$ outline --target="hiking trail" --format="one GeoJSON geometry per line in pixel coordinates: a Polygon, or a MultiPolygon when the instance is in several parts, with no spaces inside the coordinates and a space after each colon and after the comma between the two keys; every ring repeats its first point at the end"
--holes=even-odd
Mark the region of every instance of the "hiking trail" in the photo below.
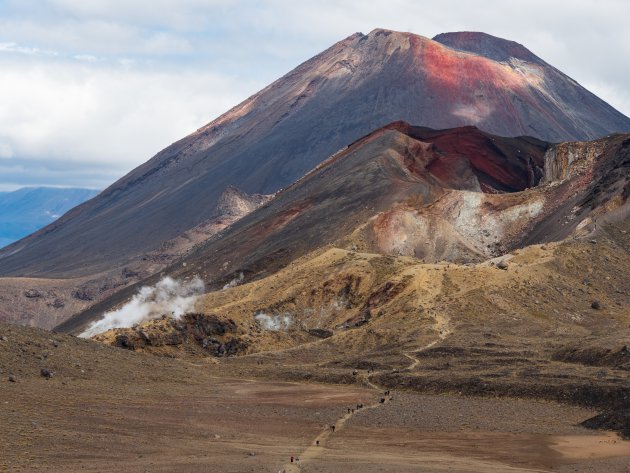
{"type": "MultiPolygon", "coordinates": [[[[294,463],[288,462],[283,466],[283,470],[287,473],[296,473],[301,471],[301,465],[313,460],[324,453],[327,441],[343,429],[344,425],[354,416],[363,411],[380,407],[391,401],[391,397],[383,394],[381,394],[375,403],[367,405],[360,409],[355,409],[345,414],[336,420],[334,433],[328,424],[322,431],[301,454],[294,456],[299,459],[299,463],[295,462],[294,463]],[[384,402],[379,401],[383,398],[384,402]]],[[[404,370],[411,371],[417,367],[421,360],[413,355],[429,349],[450,335],[452,331],[450,326],[449,319],[445,314],[438,314],[436,317],[436,330],[439,336],[430,343],[411,352],[402,352],[404,356],[412,361],[404,370]]],[[[373,375],[382,373],[383,371],[368,373],[361,373],[358,375],[365,385],[382,393],[389,390],[377,385],[371,379],[373,375]]]]}

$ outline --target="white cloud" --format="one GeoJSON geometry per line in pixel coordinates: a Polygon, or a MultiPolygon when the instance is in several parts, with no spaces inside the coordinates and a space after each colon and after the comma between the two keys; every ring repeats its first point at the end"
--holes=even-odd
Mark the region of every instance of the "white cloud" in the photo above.
{"type": "Polygon", "coordinates": [[[9,144],[0,142],[0,158],[10,158],[14,156],[14,153],[12,148],[9,144]]]}
{"type": "MultiPolygon", "coordinates": [[[[29,19],[13,19],[0,17],[0,39],[10,38],[9,46],[13,44],[27,44],[46,45],[46,49],[53,49],[57,51],[73,51],[81,54],[104,55],[129,54],[154,54],[158,55],[187,53],[190,49],[189,41],[185,36],[167,31],[161,31],[149,28],[143,28],[134,24],[120,23],[108,20],[90,19],[63,18],[53,22],[35,22],[29,19]]],[[[27,54],[31,50],[35,53],[42,53],[47,51],[32,47],[17,51],[27,54]]]]}
{"type": "Polygon", "coordinates": [[[15,53],[34,56],[34,55],[57,56],[60,54],[55,51],[47,50],[43,50],[38,48],[21,46],[14,42],[2,42],[0,45],[0,52],[7,53],[15,53]]]}
{"type": "Polygon", "coordinates": [[[162,148],[191,132],[236,104],[260,85],[251,83],[239,84],[229,77],[204,71],[169,71],[119,66],[111,63],[103,66],[85,65],[75,62],[34,63],[19,61],[0,61],[0,142],[14,155],[24,159],[47,159],[81,162],[107,162],[132,167],[143,162],[162,148]]]}
{"type": "MultiPolygon", "coordinates": [[[[587,87],[626,114],[630,114],[630,94],[626,79],[630,74],[630,29],[625,25],[630,14],[630,3],[620,0],[527,0],[490,0],[483,2],[444,0],[438,3],[412,0],[320,0],[316,2],[227,0],[5,0],[0,7],[0,158],[21,163],[26,177],[51,175],[58,185],[62,169],[51,164],[84,166],[74,179],[87,178],[89,172],[100,173],[101,182],[113,176],[104,172],[106,166],[121,173],[148,159],[160,149],[206,123],[274,79],[339,40],[359,30],[366,33],[377,27],[408,31],[430,37],[441,32],[464,30],[483,31],[522,43],[538,55],[587,87]],[[38,162],[38,173],[29,173],[28,163],[38,162]]],[[[13,180],[20,180],[18,168],[14,168],[13,180]]]]}
{"type": "Polygon", "coordinates": [[[87,1],[81,0],[47,0],[45,3],[62,14],[81,18],[100,19],[128,22],[143,25],[166,25],[171,28],[176,27],[187,29],[198,27],[214,20],[213,15],[227,7],[247,8],[249,2],[245,2],[230,0],[94,0],[87,1]]]}
{"type": "Polygon", "coordinates": [[[78,54],[73,56],[73,58],[80,61],[91,62],[96,62],[100,59],[99,58],[93,55],[85,54],[78,54]]]}
{"type": "Polygon", "coordinates": [[[583,86],[596,95],[627,115],[630,115],[630,88],[626,87],[620,87],[617,83],[611,82],[605,82],[596,78],[591,78],[582,83],[583,86]]]}

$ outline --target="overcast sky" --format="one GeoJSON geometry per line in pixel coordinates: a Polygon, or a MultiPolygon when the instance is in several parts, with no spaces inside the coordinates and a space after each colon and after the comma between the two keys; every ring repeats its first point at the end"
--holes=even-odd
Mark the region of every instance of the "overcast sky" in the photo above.
{"type": "Polygon", "coordinates": [[[630,27],[630,2],[619,0],[488,0],[481,2],[447,0],[328,1],[266,0],[0,0],[0,190],[9,190],[26,185],[58,185],[103,188],[174,141],[190,133],[331,44],[355,32],[368,32],[378,27],[411,32],[431,37],[441,32],[469,30],[485,32],[519,42],[623,112],[630,116],[630,27]]]}

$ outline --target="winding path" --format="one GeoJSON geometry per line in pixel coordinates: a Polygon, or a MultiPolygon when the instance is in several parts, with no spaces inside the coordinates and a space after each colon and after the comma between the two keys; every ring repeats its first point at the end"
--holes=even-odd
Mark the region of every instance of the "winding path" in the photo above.
{"type": "MultiPolygon", "coordinates": [[[[286,473],[296,473],[301,471],[301,464],[312,460],[324,453],[325,446],[328,440],[343,429],[347,421],[360,412],[366,410],[378,408],[386,403],[390,402],[390,398],[383,395],[385,402],[380,402],[380,398],[372,404],[367,405],[360,409],[355,409],[345,414],[336,420],[334,433],[330,426],[326,426],[323,430],[300,455],[296,455],[300,462],[289,463],[285,464],[283,468],[286,473]]],[[[404,370],[409,371],[414,370],[421,360],[413,355],[417,353],[427,350],[446,338],[451,332],[449,320],[447,316],[440,314],[436,316],[436,328],[438,333],[438,337],[430,343],[411,352],[403,352],[404,356],[412,361],[404,370]]],[[[358,375],[365,385],[378,391],[383,392],[387,389],[378,385],[371,381],[372,376],[382,373],[384,371],[379,371],[375,373],[362,373],[358,375]]]]}
{"type": "Polygon", "coordinates": [[[403,355],[412,361],[412,363],[404,369],[407,371],[411,371],[415,369],[420,362],[420,359],[414,356],[414,353],[417,353],[425,351],[431,348],[448,337],[452,332],[449,318],[443,314],[438,314],[436,317],[436,329],[438,333],[438,338],[426,345],[418,349],[411,352],[403,352],[403,355]]]}

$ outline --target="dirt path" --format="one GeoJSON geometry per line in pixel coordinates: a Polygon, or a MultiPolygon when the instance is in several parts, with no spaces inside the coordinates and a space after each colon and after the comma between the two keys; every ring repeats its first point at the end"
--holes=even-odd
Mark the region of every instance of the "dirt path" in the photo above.
{"type": "MultiPolygon", "coordinates": [[[[327,442],[332,437],[342,431],[346,422],[359,413],[368,410],[378,408],[391,401],[392,397],[383,393],[390,393],[386,389],[372,382],[371,378],[376,374],[382,373],[381,371],[369,373],[362,373],[358,375],[365,385],[383,394],[375,402],[360,409],[354,408],[342,416],[335,422],[334,432],[330,426],[325,426],[323,430],[303,452],[295,458],[300,461],[289,462],[284,465],[284,470],[288,473],[295,473],[301,471],[301,464],[306,463],[315,459],[323,453],[327,442]]],[[[414,370],[421,361],[413,354],[427,350],[446,338],[451,332],[449,317],[443,314],[438,314],[436,317],[436,329],[439,336],[430,343],[411,352],[404,352],[403,355],[412,361],[409,365],[404,370],[414,370]]]]}
{"type": "Polygon", "coordinates": [[[413,355],[427,350],[431,348],[448,337],[452,332],[449,317],[440,313],[436,315],[436,329],[439,337],[426,345],[416,350],[408,352],[403,352],[404,356],[411,360],[411,364],[405,368],[405,371],[411,371],[415,369],[420,362],[420,359],[413,355]]]}
{"type": "MultiPolygon", "coordinates": [[[[375,402],[375,403],[365,406],[361,409],[354,409],[341,417],[334,424],[335,428],[334,433],[330,426],[326,426],[320,434],[313,440],[312,444],[303,451],[297,458],[299,458],[299,463],[287,463],[284,467],[287,473],[296,472],[300,472],[300,464],[305,463],[316,458],[323,453],[327,441],[333,436],[338,434],[343,429],[346,422],[361,411],[377,408],[384,404],[379,401],[375,402]]],[[[388,402],[390,400],[386,397],[384,402],[388,402]]]]}
{"type": "MultiPolygon", "coordinates": [[[[338,434],[344,427],[347,421],[360,412],[371,409],[377,408],[390,401],[390,397],[383,395],[375,402],[359,409],[355,408],[338,418],[334,425],[334,432],[330,426],[325,426],[323,430],[303,452],[295,457],[299,458],[299,462],[290,463],[284,464],[284,470],[288,473],[300,472],[300,464],[305,463],[316,458],[323,453],[327,442],[331,437],[338,434]]],[[[371,382],[370,375],[363,374],[364,382],[373,389],[382,391],[382,388],[371,382]]]]}

